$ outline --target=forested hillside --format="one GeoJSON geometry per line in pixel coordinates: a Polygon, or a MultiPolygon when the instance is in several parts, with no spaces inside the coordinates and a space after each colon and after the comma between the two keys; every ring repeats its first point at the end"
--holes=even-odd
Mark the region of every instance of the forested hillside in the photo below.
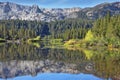
{"type": "Polygon", "coordinates": [[[114,43],[118,44],[119,43],[120,45],[120,15],[116,16],[114,16],[110,17],[109,13],[106,17],[99,19],[97,21],[96,20],[92,29],[92,31],[96,39],[106,40],[108,43],[114,43]]]}
{"type": "Polygon", "coordinates": [[[79,39],[89,41],[101,41],[103,43],[110,44],[120,44],[120,15],[112,16],[111,17],[108,13],[107,16],[103,18],[101,18],[95,21],[89,20],[76,19],[56,21],[50,22],[46,22],[30,21],[12,20],[1,20],[0,23],[0,38],[7,40],[25,40],[39,36],[43,39],[48,39],[46,40],[55,39],[62,39],[66,41],[72,39],[79,39]]]}
{"type": "Polygon", "coordinates": [[[43,37],[48,38],[64,38],[62,39],[66,40],[74,38],[78,38],[80,39],[84,37],[88,29],[92,27],[92,21],[86,20],[76,19],[72,19],[74,20],[65,20],[53,22],[45,22],[29,21],[13,20],[1,20],[0,23],[0,37],[6,39],[11,39],[9,40],[14,39],[14,40],[19,39],[25,39],[32,38],[37,36],[41,36],[43,39],[43,37]]]}

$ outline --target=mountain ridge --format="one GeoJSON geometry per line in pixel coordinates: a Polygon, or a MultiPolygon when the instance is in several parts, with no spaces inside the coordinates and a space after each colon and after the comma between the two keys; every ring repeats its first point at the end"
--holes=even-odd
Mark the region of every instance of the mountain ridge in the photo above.
{"type": "MultiPolygon", "coordinates": [[[[94,6],[94,7],[82,9],[82,10],[79,12],[83,14],[84,13],[87,18],[90,19],[96,19],[106,16],[108,12],[109,12],[111,16],[120,14],[120,2],[115,2],[111,3],[105,3],[94,6]]],[[[78,14],[79,16],[79,13],[78,14]]],[[[80,17],[81,17],[81,16],[80,15],[80,17]]]]}
{"type": "Polygon", "coordinates": [[[82,18],[93,19],[97,19],[97,18],[105,16],[108,11],[110,11],[111,15],[113,15],[120,14],[120,2],[106,3],[100,4],[93,7],[83,8],[76,7],[70,8],[41,8],[37,5],[28,6],[24,5],[20,5],[15,3],[7,2],[0,2],[0,20],[18,19],[21,20],[31,20],[44,21],[48,22],[57,20],[61,20],[71,18],[82,18]]]}

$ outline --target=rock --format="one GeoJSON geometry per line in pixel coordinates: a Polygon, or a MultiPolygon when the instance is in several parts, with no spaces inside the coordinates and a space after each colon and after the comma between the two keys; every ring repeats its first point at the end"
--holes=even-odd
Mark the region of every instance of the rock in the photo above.
{"type": "Polygon", "coordinates": [[[7,2],[0,2],[0,14],[1,12],[0,17],[1,21],[2,19],[6,20],[11,19],[28,20],[32,20],[43,21],[48,21],[46,22],[57,20],[55,19],[61,20],[69,17],[70,18],[75,18],[78,16],[73,15],[75,16],[71,15],[75,12],[77,12],[81,9],[79,8],[69,8],[65,9],[55,8],[52,9],[40,8],[36,5],[30,6],[25,6],[13,3],[7,2]],[[72,16],[69,16],[70,15],[72,16]]]}

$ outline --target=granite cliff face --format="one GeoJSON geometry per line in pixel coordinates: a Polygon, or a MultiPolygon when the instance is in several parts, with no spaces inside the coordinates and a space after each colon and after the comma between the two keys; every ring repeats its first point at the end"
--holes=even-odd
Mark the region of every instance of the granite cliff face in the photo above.
{"type": "Polygon", "coordinates": [[[67,18],[76,18],[77,16],[75,12],[77,12],[81,10],[80,8],[67,8],[63,9],[57,8],[48,9],[44,8],[40,8],[36,5],[31,6],[27,6],[19,5],[14,3],[4,2],[0,2],[0,19],[8,20],[9,19],[13,19],[28,20],[33,20],[44,21],[48,21],[61,20],[67,18]]]}
{"type": "Polygon", "coordinates": [[[106,3],[100,4],[94,7],[90,8],[84,8],[82,9],[78,7],[79,8],[63,8],[65,9],[57,8],[50,8],[52,9],[41,8],[36,5],[30,6],[25,6],[13,3],[7,2],[0,2],[0,20],[16,19],[25,20],[32,20],[45,21],[49,22],[50,21],[61,20],[69,18],[82,18],[93,19],[97,19],[97,18],[105,16],[107,14],[108,10],[112,16],[113,15],[120,14],[120,2],[108,3],[106,3]]]}

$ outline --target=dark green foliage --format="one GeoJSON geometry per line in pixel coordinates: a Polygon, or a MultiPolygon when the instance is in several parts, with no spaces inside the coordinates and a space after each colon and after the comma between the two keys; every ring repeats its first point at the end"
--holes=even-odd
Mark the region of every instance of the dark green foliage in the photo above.
{"type": "Polygon", "coordinates": [[[62,38],[63,40],[76,39],[76,38],[79,39],[84,38],[86,33],[88,30],[88,29],[92,27],[92,21],[79,19],[68,19],[70,20],[65,20],[52,22],[48,23],[49,31],[50,33],[49,38],[62,38]]]}
{"type": "Polygon", "coordinates": [[[34,29],[31,29],[32,24],[27,24],[31,22],[26,21],[12,20],[4,20],[6,21],[2,20],[4,21],[0,21],[0,37],[6,39],[12,40],[21,39],[26,39],[32,37],[33,37],[37,34],[34,32],[34,29]]]}
{"type": "MultiPolygon", "coordinates": [[[[33,38],[37,36],[41,36],[41,38],[48,39],[61,39],[65,40],[74,39],[81,39],[85,38],[85,36],[89,29],[91,29],[93,21],[81,19],[70,19],[68,20],[57,21],[51,22],[46,22],[30,21],[12,20],[1,20],[0,23],[0,38],[11,40],[22,39],[20,40],[25,40],[29,38],[33,38]]],[[[99,38],[107,40],[107,42],[115,42],[115,41],[120,39],[120,16],[116,16],[110,17],[109,12],[106,17],[96,20],[92,29],[92,32],[94,36],[95,34],[95,38],[99,38]]]]}
{"type": "Polygon", "coordinates": [[[93,34],[94,32],[95,37],[101,39],[99,38],[106,40],[106,42],[110,43],[114,43],[118,44],[120,42],[120,15],[110,17],[110,16],[108,13],[107,16],[104,18],[98,19],[94,24],[93,28],[92,29],[93,34]],[[116,43],[117,41],[118,43],[116,43]]]}
{"type": "Polygon", "coordinates": [[[33,21],[29,21],[13,20],[1,20],[0,23],[0,37],[6,39],[13,40],[20,39],[25,40],[29,38],[33,38],[37,36],[41,36],[42,38],[44,37],[49,39],[50,38],[61,38],[65,40],[71,39],[82,38],[84,37],[87,31],[92,25],[91,23],[92,21],[77,19],[74,19],[70,20],[66,20],[51,22],[43,22],[33,21]]]}

